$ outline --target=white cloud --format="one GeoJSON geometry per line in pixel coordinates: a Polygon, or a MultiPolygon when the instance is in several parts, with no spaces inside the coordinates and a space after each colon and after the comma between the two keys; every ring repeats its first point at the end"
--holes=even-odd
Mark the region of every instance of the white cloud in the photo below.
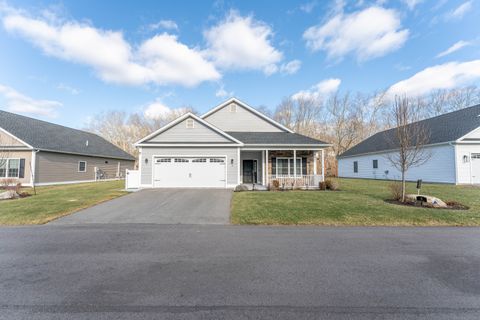
{"type": "Polygon", "coordinates": [[[231,11],[225,20],[205,31],[204,36],[208,44],[208,48],[205,52],[206,56],[210,57],[216,65],[223,69],[242,70],[261,70],[268,75],[278,70],[277,63],[281,61],[283,56],[281,52],[274,48],[271,42],[273,32],[271,28],[263,22],[255,20],[252,16],[243,17],[239,15],[235,11],[231,11]]]}
{"type": "Polygon", "coordinates": [[[80,92],[81,91],[75,88],[70,86],[63,83],[59,83],[56,88],[60,90],[65,91],[73,95],[78,95],[80,92]]]}
{"type": "Polygon", "coordinates": [[[215,92],[215,96],[220,98],[224,98],[233,96],[234,95],[233,91],[231,92],[226,91],[224,87],[224,85],[221,85],[219,89],[215,92]]]}
{"type": "Polygon", "coordinates": [[[444,51],[443,51],[436,56],[437,58],[445,56],[457,51],[461,49],[466,46],[471,45],[471,43],[466,41],[461,40],[461,41],[456,42],[456,43],[444,51]]]}
{"type": "Polygon", "coordinates": [[[452,11],[448,16],[449,18],[456,19],[460,19],[467,13],[472,9],[472,1],[469,1],[465,2],[452,11]]]}
{"type": "Polygon", "coordinates": [[[316,1],[310,1],[312,2],[308,2],[300,6],[300,10],[304,11],[306,13],[311,13],[313,10],[318,4],[318,2],[316,1]]]}
{"type": "Polygon", "coordinates": [[[145,117],[149,118],[150,119],[156,119],[165,117],[169,115],[172,111],[172,109],[167,106],[160,101],[161,100],[156,100],[148,105],[145,109],[144,112],[145,117]]]}
{"type": "Polygon", "coordinates": [[[396,83],[389,88],[387,94],[391,96],[396,95],[400,95],[417,96],[427,94],[433,90],[444,89],[449,89],[461,86],[477,83],[480,81],[480,60],[472,60],[474,61],[462,62],[451,62],[426,68],[407,79],[396,83]]]}
{"type": "Polygon", "coordinates": [[[199,50],[190,48],[179,42],[176,36],[166,34],[158,35],[145,41],[137,48],[133,48],[124,38],[122,32],[98,29],[84,23],[69,21],[60,23],[45,20],[41,18],[31,18],[21,13],[8,11],[3,18],[3,25],[7,31],[21,35],[42,50],[45,54],[65,60],[86,65],[92,67],[100,78],[106,82],[133,85],[140,85],[148,83],[163,84],[178,84],[186,86],[193,86],[205,81],[220,79],[220,75],[213,64],[203,58],[199,50]]]}
{"type": "Polygon", "coordinates": [[[292,95],[292,99],[316,99],[324,97],[336,92],[341,84],[341,80],[337,78],[331,78],[322,81],[313,86],[309,89],[300,91],[292,95]]]}
{"type": "Polygon", "coordinates": [[[27,96],[21,93],[10,87],[6,86],[0,84],[0,94],[5,100],[5,105],[8,110],[12,112],[42,116],[52,117],[56,117],[56,109],[62,106],[62,103],[57,101],[47,100],[37,100],[27,96]]]}
{"type": "Polygon", "coordinates": [[[171,20],[160,20],[159,22],[152,24],[149,25],[149,29],[151,30],[164,29],[169,30],[173,30],[177,31],[179,30],[178,26],[175,21],[171,20]]]}
{"type": "Polygon", "coordinates": [[[307,47],[314,51],[325,50],[329,58],[335,58],[340,59],[347,55],[352,53],[356,55],[358,60],[362,61],[386,55],[388,53],[396,50],[404,44],[408,37],[409,33],[408,29],[401,29],[401,22],[398,13],[394,10],[374,6],[349,14],[341,12],[330,18],[325,24],[313,26],[309,28],[304,32],[303,37],[307,43],[307,47]]]}
{"type": "Polygon", "coordinates": [[[403,0],[403,1],[407,6],[410,10],[413,10],[417,5],[423,1],[424,0],[403,0]]]}
{"type": "Polygon", "coordinates": [[[302,64],[300,60],[292,60],[291,62],[285,63],[280,66],[280,72],[284,73],[285,74],[294,74],[300,69],[301,65],[302,64]]]}

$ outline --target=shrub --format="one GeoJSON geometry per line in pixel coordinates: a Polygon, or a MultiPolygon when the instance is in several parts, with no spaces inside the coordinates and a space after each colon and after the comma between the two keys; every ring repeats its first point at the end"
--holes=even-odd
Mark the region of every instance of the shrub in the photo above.
{"type": "Polygon", "coordinates": [[[0,185],[1,189],[7,190],[9,194],[9,198],[13,198],[17,196],[20,191],[21,187],[21,183],[19,183],[17,179],[9,178],[5,178],[7,179],[0,179],[0,185]]]}
{"type": "Polygon", "coordinates": [[[339,188],[339,184],[337,180],[332,179],[328,179],[325,181],[326,185],[326,189],[333,191],[337,191],[339,188]]]}
{"type": "Polygon", "coordinates": [[[389,187],[391,195],[392,200],[399,201],[402,199],[402,183],[400,182],[394,182],[390,184],[389,183],[389,187]]]}
{"type": "Polygon", "coordinates": [[[279,189],[280,185],[280,184],[279,180],[275,180],[277,179],[273,180],[272,179],[271,186],[271,190],[275,191],[279,189]]]}
{"type": "Polygon", "coordinates": [[[326,190],[326,183],[327,182],[323,181],[319,183],[319,189],[322,190],[326,190]]]}

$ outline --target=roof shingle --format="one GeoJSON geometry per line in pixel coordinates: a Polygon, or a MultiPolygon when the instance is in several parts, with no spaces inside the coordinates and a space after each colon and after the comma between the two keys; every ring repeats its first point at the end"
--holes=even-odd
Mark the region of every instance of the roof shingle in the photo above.
{"type": "MultiPolygon", "coordinates": [[[[480,127],[480,105],[470,107],[417,122],[417,124],[423,125],[429,134],[429,140],[426,144],[434,144],[454,141],[464,136],[475,129],[480,127]]],[[[395,128],[377,133],[341,154],[339,158],[368,153],[385,151],[394,149],[398,147],[392,143],[395,132],[395,128]]]]}
{"type": "Polygon", "coordinates": [[[95,134],[27,117],[0,110],[0,127],[4,129],[10,133],[36,149],[45,150],[63,153],[70,153],[87,155],[92,156],[99,156],[118,159],[135,160],[134,157],[101,137],[95,134]]]}

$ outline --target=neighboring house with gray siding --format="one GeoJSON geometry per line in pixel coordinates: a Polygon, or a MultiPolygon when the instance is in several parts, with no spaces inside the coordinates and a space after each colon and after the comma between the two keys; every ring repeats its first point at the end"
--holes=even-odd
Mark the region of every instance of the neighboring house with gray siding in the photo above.
{"type": "Polygon", "coordinates": [[[116,179],[124,177],[126,169],[133,169],[135,164],[135,158],[96,134],[70,128],[0,110],[0,179],[13,178],[27,186],[87,182],[102,179],[116,179]]]}
{"type": "MultiPolygon", "coordinates": [[[[422,165],[410,168],[407,172],[406,179],[412,181],[419,179],[429,182],[460,184],[480,184],[480,105],[470,107],[424,120],[415,125],[422,125],[429,134],[429,139],[425,147],[431,157],[422,165]]],[[[401,173],[388,160],[389,156],[398,153],[398,146],[393,145],[394,141],[395,129],[390,129],[376,134],[367,139],[340,155],[338,161],[338,172],[340,177],[378,179],[400,179],[401,173]]]]}
{"type": "Polygon", "coordinates": [[[318,183],[324,179],[324,149],[331,146],[327,143],[298,134],[259,112],[236,98],[231,98],[200,117],[189,112],[142,139],[135,144],[139,151],[140,187],[149,188],[195,187],[202,188],[233,188],[239,184],[260,185],[267,186],[277,179],[280,185],[302,187],[318,187],[318,183]]]}

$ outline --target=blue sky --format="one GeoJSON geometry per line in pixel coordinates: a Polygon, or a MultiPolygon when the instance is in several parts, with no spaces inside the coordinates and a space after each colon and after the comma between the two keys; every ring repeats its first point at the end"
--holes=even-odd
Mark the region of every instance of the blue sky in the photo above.
{"type": "Polygon", "coordinates": [[[479,84],[480,80],[480,5],[478,0],[442,1],[413,0],[397,1],[130,1],[0,1],[0,109],[15,112],[74,127],[82,128],[90,117],[103,111],[116,110],[143,112],[152,117],[172,109],[190,106],[203,113],[231,96],[235,96],[254,106],[265,106],[273,110],[284,97],[319,96],[337,91],[369,93],[380,89],[416,95],[432,90],[479,84]]]}

